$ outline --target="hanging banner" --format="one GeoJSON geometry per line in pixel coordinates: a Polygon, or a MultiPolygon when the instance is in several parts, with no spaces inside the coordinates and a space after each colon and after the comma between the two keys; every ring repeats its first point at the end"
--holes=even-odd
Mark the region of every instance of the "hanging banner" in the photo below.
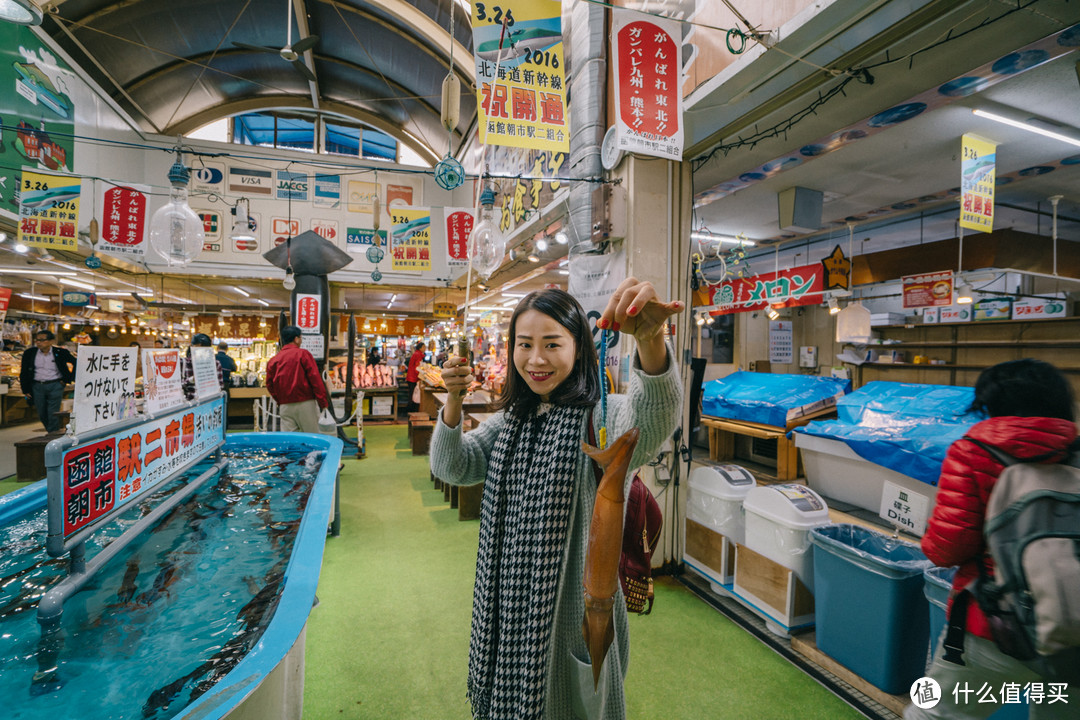
{"type": "Polygon", "coordinates": [[[81,189],[81,178],[61,176],[24,171],[22,177],[19,210],[18,242],[33,247],[53,248],[64,250],[75,250],[77,245],[78,212],[81,189]]]}
{"type": "Polygon", "coordinates": [[[150,187],[142,185],[126,186],[117,186],[103,181],[99,183],[96,195],[96,205],[100,210],[99,228],[100,240],[97,249],[106,254],[114,256],[137,260],[145,257],[147,245],[147,210],[150,187]]]}
{"type": "Polygon", "coordinates": [[[903,308],[938,307],[951,305],[953,293],[953,274],[951,270],[933,273],[925,273],[901,278],[902,286],[903,308]]]}
{"type": "Polygon", "coordinates": [[[433,316],[436,318],[453,318],[457,315],[455,303],[437,302],[433,304],[433,316]]]}
{"type": "Polygon", "coordinates": [[[474,221],[473,210],[466,208],[446,208],[444,211],[446,223],[447,253],[448,265],[453,266],[464,266],[468,264],[468,240],[473,228],[474,221]]]}
{"type": "Polygon", "coordinates": [[[315,207],[334,209],[340,208],[341,202],[341,183],[340,176],[334,175],[315,174],[313,188],[313,203],[315,207]]]}
{"type": "Polygon", "coordinates": [[[75,127],[76,102],[67,94],[69,88],[80,86],[81,82],[65,62],[43,44],[30,27],[5,22],[0,24],[0,111],[1,128],[0,151],[7,153],[0,164],[0,209],[13,213],[18,213],[23,168],[69,172],[74,167],[75,127]]]}
{"type": "Polygon", "coordinates": [[[112,425],[137,415],[135,399],[135,379],[138,348],[128,347],[81,347],[77,356],[73,419],[77,433],[84,434],[92,430],[112,425]]]}
{"type": "MultiPolygon", "coordinates": [[[[625,250],[621,249],[615,252],[602,255],[577,255],[569,264],[568,291],[581,305],[587,316],[593,337],[597,339],[601,338],[601,332],[596,326],[609,300],[619,285],[626,277],[626,257],[625,250]]],[[[617,378],[620,356],[629,352],[626,342],[620,344],[621,332],[612,331],[608,333],[607,355],[606,355],[607,367],[613,378],[617,378]]]]}
{"type": "Polygon", "coordinates": [[[712,287],[704,294],[708,300],[707,304],[717,306],[714,315],[763,310],[771,305],[776,308],[815,304],[823,302],[824,280],[824,267],[818,263],[747,278],[734,278],[712,287]]]}
{"type": "Polygon", "coordinates": [[[960,215],[960,227],[988,233],[993,231],[994,194],[996,181],[996,144],[973,135],[964,134],[962,140],[962,176],[961,180],[962,208],[960,215]]]}
{"type": "Polygon", "coordinates": [[[628,10],[615,9],[612,18],[612,33],[614,40],[614,73],[617,146],[620,150],[681,161],[683,149],[681,46],[682,31],[676,21],[654,17],[645,18],[639,13],[628,10]]]}
{"type": "Polygon", "coordinates": [[[845,256],[839,244],[837,244],[829,256],[821,261],[825,271],[824,282],[824,289],[829,290],[841,289],[850,290],[851,269],[852,265],[851,260],[845,256]]]}
{"type": "Polygon", "coordinates": [[[425,330],[425,322],[421,319],[370,317],[358,317],[356,319],[357,328],[361,333],[371,335],[398,336],[406,337],[423,335],[425,330]]]}
{"type": "Polygon", "coordinates": [[[399,207],[391,210],[391,253],[393,270],[422,271],[431,270],[431,213],[430,208],[405,208],[399,207]]]}
{"type": "Polygon", "coordinates": [[[489,153],[489,167],[493,174],[518,177],[511,187],[502,182],[502,190],[497,201],[500,212],[498,225],[504,234],[512,234],[515,228],[533,214],[539,213],[554,200],[555,194],[563,185],[558,179],[567,158],[567,153],[504,147],[494,147],[489,153]]]}
{"type": "Polygon", "coordinates": [[[200,400],[210,398],[221,392],[221,387],[218,380],[217,361],[212,347],[191,347],[190,350],[196,398],[200,400]]]}
{"type": "Polygon", "coordinates": [[[475,50],[480,142],[487,144],[569,152],[569,125],[565,107],[564,60],[561,21],[562,4],[557,0],[505,0],[498,5],[472,3],[473,46],[475,50]]]}
{"type": "MultiPolygon", "coordinates": [[[[376,233],[373,229],[355,228],[347,228],[346,243],[346,249],[348,252],[361,253],[366,253],[368,249],[374,245],[376,233]]],[[[387,234],[385,230],[380,229],[378,232],[379,243],[380,247],[387,248],[387,234]]]]}
{"type": "Polygon", "coordinates": [[[145,406],[144,411],[152,415],[184,403],[185,399],[182,387],[180,364],[180,351],[176,349],[145,349],[141,351],[143,367],[143,386],[145,406]]]}
{"type": "Polygon", "coordinates": [[[9,305],[12,292],[11,288],[0,288],[0,322],[2,322],[6,319],[6,315],[9,305]]]}

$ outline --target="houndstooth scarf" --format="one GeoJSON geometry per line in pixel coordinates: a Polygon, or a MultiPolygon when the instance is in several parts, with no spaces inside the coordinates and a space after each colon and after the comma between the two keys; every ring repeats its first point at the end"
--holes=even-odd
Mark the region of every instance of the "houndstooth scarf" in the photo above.
{"type": "Polygon", "coordinates": [[[576,463],[580,454],[581,426],[587,408],[556,407],[545,413],[543,408],[523,419],[510,412],[491,453],[483,496],[469,657],[468,691],[475,719],[489,720],[528,720],[541,717],[559,571],[565,548],[572,500],[576,463]]]}

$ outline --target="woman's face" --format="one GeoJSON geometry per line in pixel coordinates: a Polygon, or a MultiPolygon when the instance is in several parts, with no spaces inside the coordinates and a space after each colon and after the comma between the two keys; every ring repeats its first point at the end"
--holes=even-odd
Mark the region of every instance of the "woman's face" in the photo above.
{"type": "Polygon", "coordinates": [[[531,390],[545,402],[549,400],[550,395],[573,371],[576,358],[576,343],[568,330],[552,318],[536,310],[527,310],[517,317],[515,328],[515,346],[513,350],[513,361],[516,369],[531,390]]]}

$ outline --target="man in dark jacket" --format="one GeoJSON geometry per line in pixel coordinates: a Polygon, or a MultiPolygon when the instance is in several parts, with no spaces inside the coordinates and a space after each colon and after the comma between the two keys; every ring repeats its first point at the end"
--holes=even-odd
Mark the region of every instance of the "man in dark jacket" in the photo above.
{"type": "Polygon", "coordinates": [[[20,383],[27,400],[33,402],[39,418],[45,427],[49,434],[60,431],[59,420],[56,416],[60,409],[64,387],[75,380],[76,359],[69,351],[61,347],[53,347],[55,336],[50,330],[40,330],[35,335],[35,347],[27,350],[23,353],[21,362],[20,383]]]}
{"type": "Polygon", "coordinates": [[[220,342],[218,346],[218,351],[216,355],[217,362],[222,374],[223,387],[227,390],[232,386],[231,379],[231,374],[237,371],[237,365],[234,359],[227,354],[228,346],[227,342],[220,342]]]}
{"type": "Polygon", "coordinates": [[[318,423],[319,411],[327,407],[329,403],[325,387],[314,359],[309,351],[301,347],[301,330],[295,326],[287,326],[281,330],[281,350],[268,362],[266,380],[267,390],[278,404],[282,431],[319,433],[318,423]]]}

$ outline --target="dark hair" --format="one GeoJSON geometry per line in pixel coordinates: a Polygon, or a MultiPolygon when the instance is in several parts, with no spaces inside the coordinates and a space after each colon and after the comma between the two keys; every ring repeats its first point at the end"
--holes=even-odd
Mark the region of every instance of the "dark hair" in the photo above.
{"type": "Polygon", "coordinates": [[[55,334],[48,330],[38,330],[38,331],[34,333],[35,340],[41,339],[38,337],[43,335],[45,340],[55,340],[55,334]]]}
{"type": "Polygon", "coordinates": [[[290,325],[281,329],[280,336],[280,344],[283,346],[292,343],[301,336],[302,332],[299,327],[290,325]]]}
{"type": "Polygon", "coordinates": [[[1055,366],[1040,360],[1027,358],[998,364],[983,371],[976,381],[974,400],[970,409],[982,412],[990,416],[1044,417],[1075,421],[1073,392],[1065,376],[1055,366]]]}
{"type": "Polygon", "coordinates": [[[191,346],[203,346],[207,347],[211,346],[211,340],[209,336],[203,333],[196,333],[192,338],[191,346]]]}
{"type": "Polygon", "coordinates": [[[229,347],[227,342],[222,341],[218,345],[218,350],[221,351],[227,351],[228,347],[229,347]]]}
{"type": "Polygon", "coordinates": [[[510,320],[509,333],[509,345],[510,359],[507,370],[507,380],[502,393],[495,404],[497,409],[505,409],[519,416],[531,414],[540,403],[540,397],[533,392],[519,374],[513,361],[513,355],[516,345],[516,323],[521,314],[529,310],[535,310],[553,319],[566,329],[575,340],[576,362],[569,376],[550,395],[551,402],[562,405],[577,406],[592,406],[600,399],[600,384],[598,372],[598,357],[588,318],[580,305],[573,296],[560,289],[545,289],[528,294],[518,304],[510,320]]]}
{"type": "Polygon", "coordinates": [[[414,350],[420,350],[425,348],[425,345],[423,341],[417,341],[414,345],[414,350]]]}

